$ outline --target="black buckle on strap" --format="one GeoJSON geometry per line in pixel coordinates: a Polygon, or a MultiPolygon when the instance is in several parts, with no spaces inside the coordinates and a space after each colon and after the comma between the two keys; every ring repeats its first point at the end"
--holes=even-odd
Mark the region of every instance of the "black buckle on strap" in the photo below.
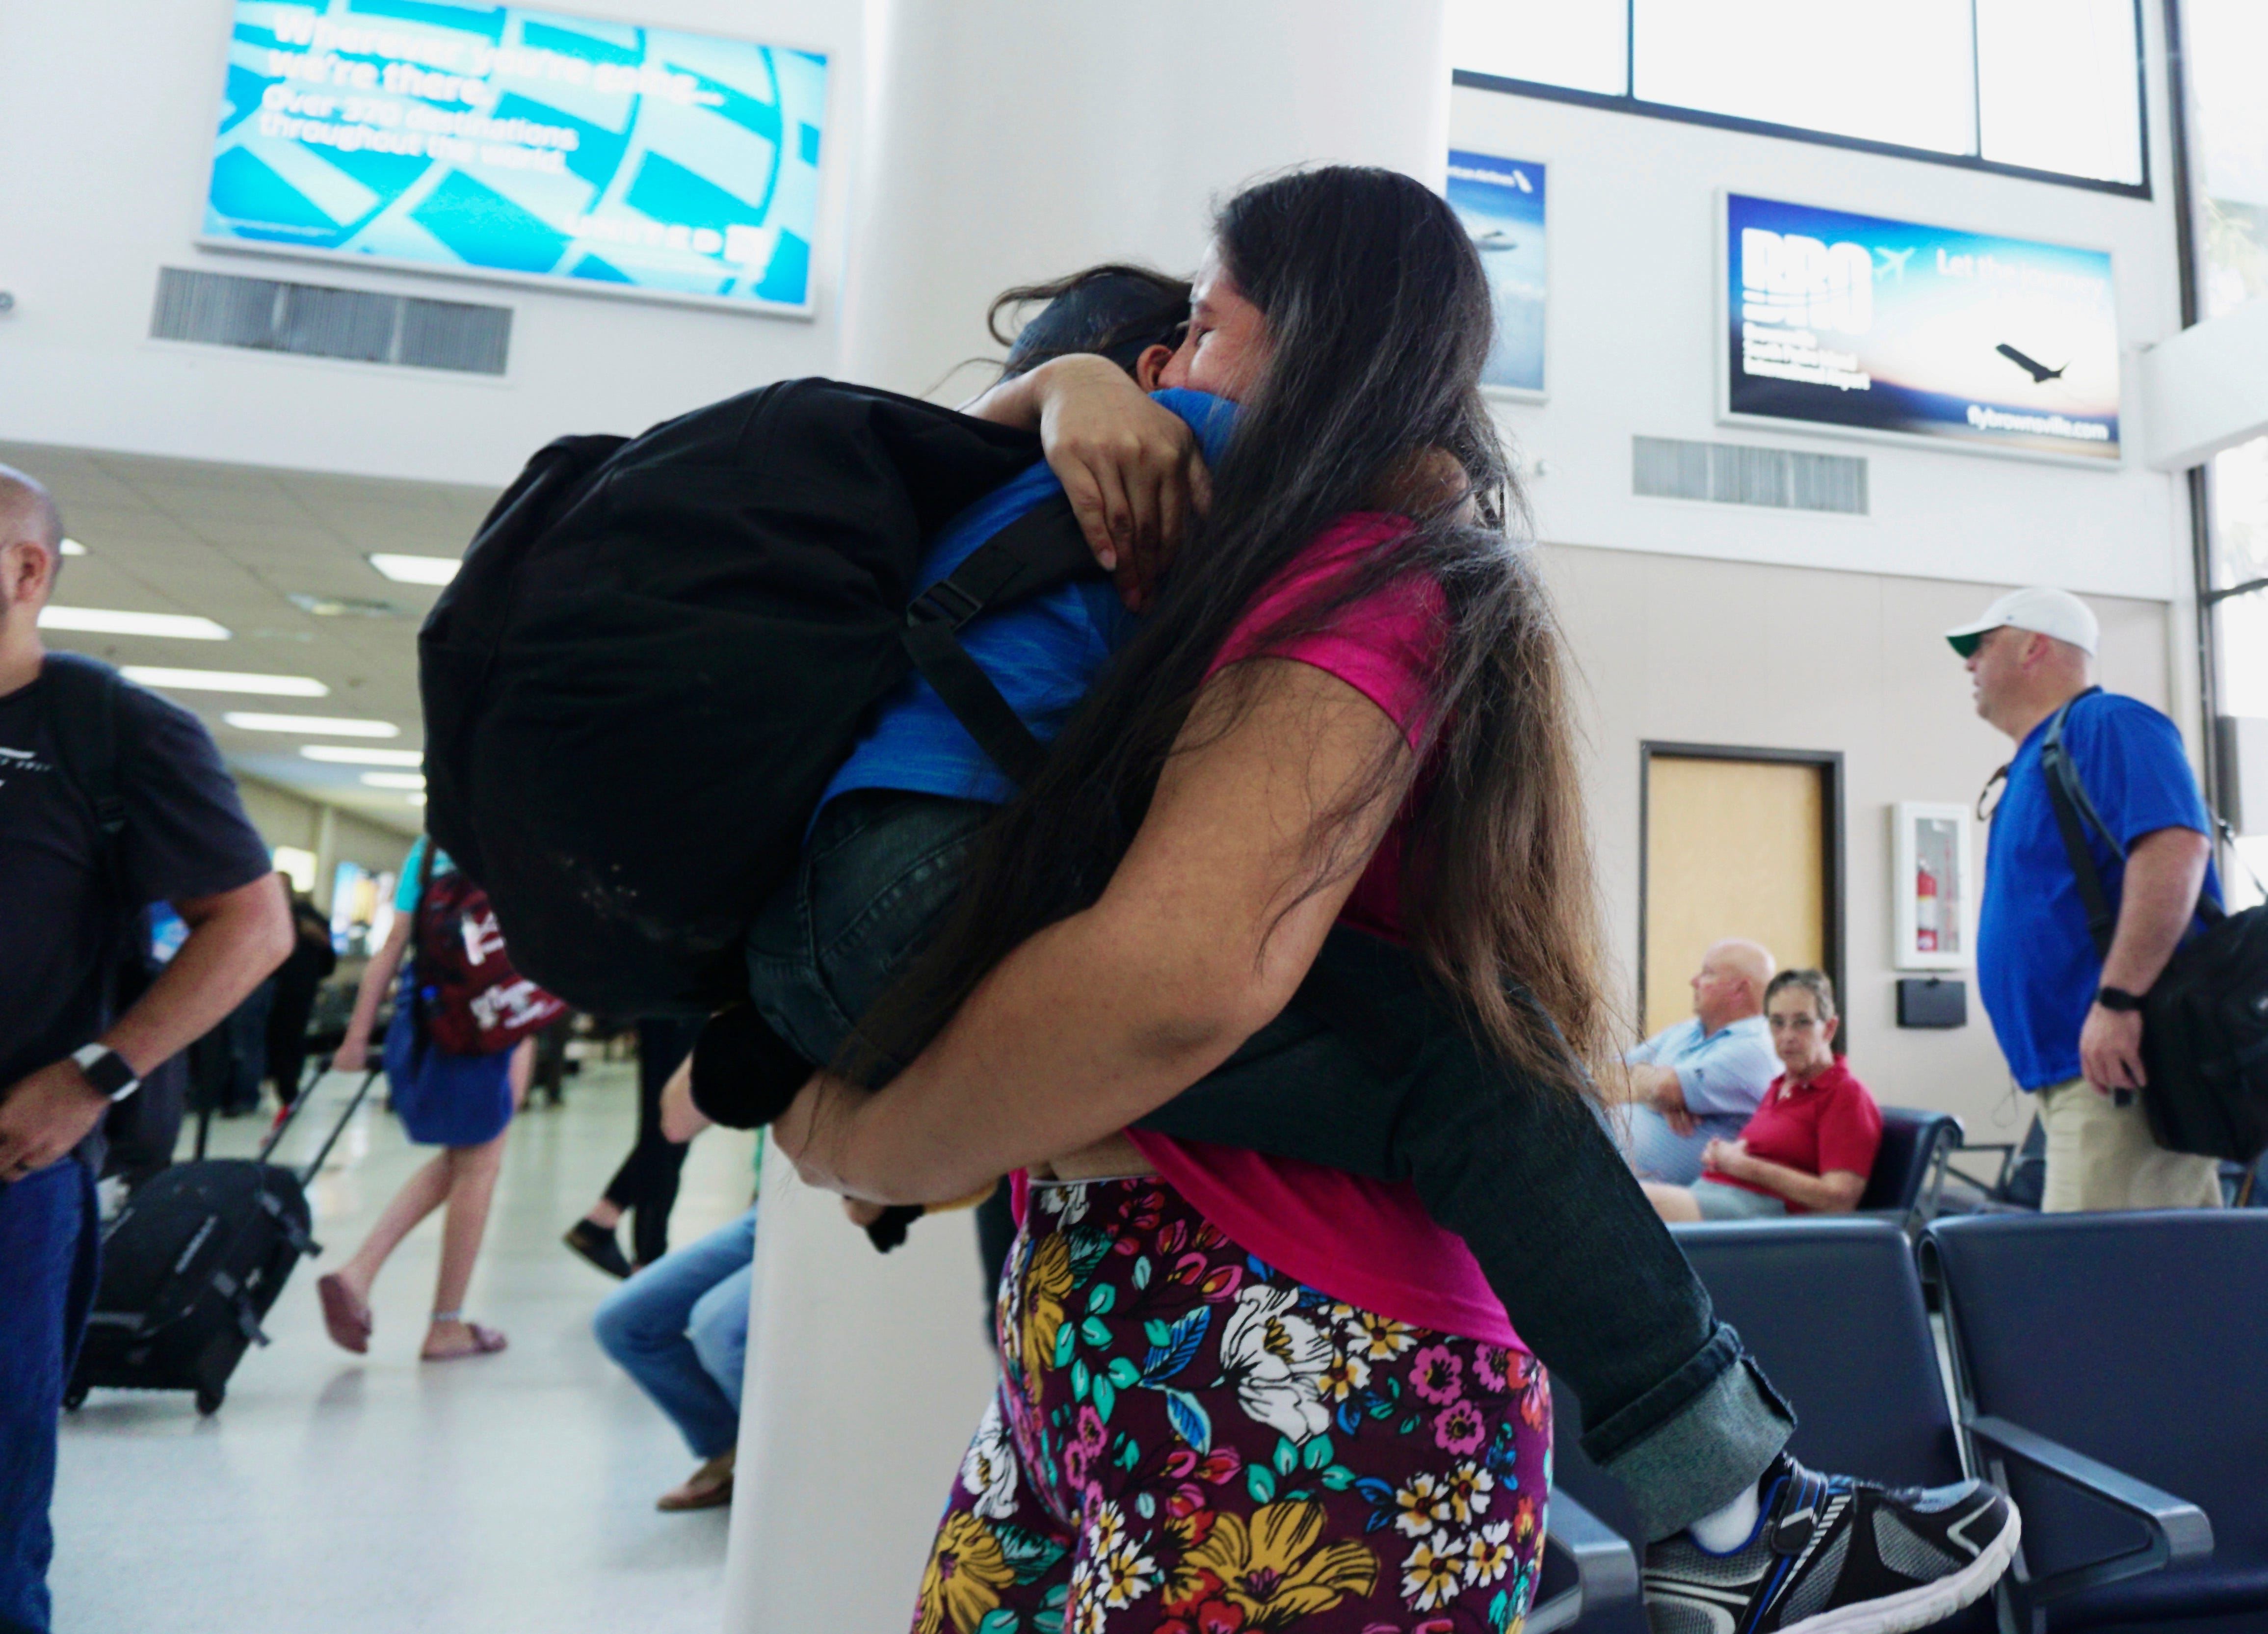
{"type": "Polygon", "coordinates": [[[957,629],[983,610],[985,603],[955,584],[950,577],[935,583],[909,605],[907,615],[909,622],[942,622],[957,629]]]}

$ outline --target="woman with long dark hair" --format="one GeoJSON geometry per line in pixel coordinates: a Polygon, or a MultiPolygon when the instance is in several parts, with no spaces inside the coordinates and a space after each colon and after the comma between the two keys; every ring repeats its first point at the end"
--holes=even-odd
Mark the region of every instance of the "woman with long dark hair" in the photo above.
{"type": "MultiPolygon", "coordinates": [[[[1336,926],[1408,946],[1434,987],[1503,1065],[1583,1123],[1584,1071],[1607,1032],[1559,641],[1531,561],[1506,534],[1519,502],[1476,384],[1489,339],[1488,296],[1475,254],[1446,206],[1411,180],[1381,172],[1330,168],[1266,182],[1230,201],[1197,285],[1190,328],[1164,379],[1243,404],[1205,516],[1151,617],[1057,740],[1043,773],[991,824],[954,922],[869,1033],[920,1053],[878,1094],[820,1078],[777,1127],[807,1177],[882,1202],[951,1198],[1010,1168],[1030,1173],[1000,1309],[1004,1383],[964,1468],[925,1578],[917,1624],[925,1631],[1057,1609],[1071,1627],[1506,1626],[1532,1595],[1550,1452],[1546,1384],[1463,1244],[1432,1224],[1411,1187],[1130,1127],[1212,1071],[1285,1010],[1336,926]]],[[[1888,1596],[1844,1571],[1834,1564],[1757,1579],[1756,1627],[1793,1627],[1888,1596]],[[1799,1582],[1804,1618],[1779,1615],[1799,1582]]],[[[1854,1489],[1779,1460],[1712,1573],[1737,1586],[1778,1535],[1759,1513],[1854,1489]]],[[[985,410],[1043,423],[1124,391],[1092,369],[1081,408],[1054,364],[1004,386],[985,410]]],[[[1991,1540],[2006,1501],[1973,1485],[1948,1499],[1991,1540]]]]}

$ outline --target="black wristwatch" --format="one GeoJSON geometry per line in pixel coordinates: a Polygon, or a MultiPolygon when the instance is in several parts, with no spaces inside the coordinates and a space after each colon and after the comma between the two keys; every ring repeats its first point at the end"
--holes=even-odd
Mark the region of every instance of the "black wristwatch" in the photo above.
{"type": "Polygon", "coordinates": [[[140,1080],[129,1063],[120,1054],[98,1041],[84,1046],[70,1057],[94,1087],[112,1102],[122,1101],[139,1088],[140,1080]]]}
{"type": "Polygon", "coordinates": [[[2146,1007],[2143,997],[2125,990],[2112,986],[2105,985],[2099,988],[2095,1001],[2107,1010],[2120,1012],[2139,1012],[2146,1007]]]}

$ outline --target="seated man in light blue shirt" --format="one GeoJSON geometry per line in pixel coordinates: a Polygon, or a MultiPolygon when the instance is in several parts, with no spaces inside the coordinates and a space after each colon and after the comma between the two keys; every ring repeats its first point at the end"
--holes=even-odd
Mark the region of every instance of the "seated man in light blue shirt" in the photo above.
{"type": "Polygon", "coordinates": [[[1696,1014],[1649,1038],[1625,1055],[1631,1102],[1615,1121],[1624,1154],[1640,1179],[1690,1187],[1701,1176],[1703,1152],[1712,1138],[1736,1139],[1781,1069],[1762,1011],[1764,993],[1776,965],[1769,951],[1752,941],[1728,939],[1710,946],[1692,983],[1696,1014]]]}

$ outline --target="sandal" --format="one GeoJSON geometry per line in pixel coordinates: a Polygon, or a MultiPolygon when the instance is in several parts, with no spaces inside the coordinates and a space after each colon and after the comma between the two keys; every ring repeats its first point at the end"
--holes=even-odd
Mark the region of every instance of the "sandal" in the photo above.
{"type": "Polygon", "coordinates": [[[655,1507],[665,1513],[679,1513],[728,1505],[733,1496],[735,1451],[729,1450],[703,1462],[685,1482],[659,1498],[655,1507]]]}
{"type": "Polygon", "coordinates": [[[335,1343],[349,1352],[365,1354],[373,1327],[370,1306],[352,1292],[340,1275],[334,1273],[320,1277],[316,1285],[327,1331],[335,1343]]]}
{"type": "Polygon", "coordinates": [[[502,1331],[473,1322],[465,1321],[455,1313],[438,1314],[433,1319],[436,1324],[452,1321],[460,1321],[471,1336],[472,1343],[463,1348],[436,1351],[429,1346],[420,1351],[421,1361],[439,1362],[499,1352],[507,1348],[508,1339],[502,1331]]]}

